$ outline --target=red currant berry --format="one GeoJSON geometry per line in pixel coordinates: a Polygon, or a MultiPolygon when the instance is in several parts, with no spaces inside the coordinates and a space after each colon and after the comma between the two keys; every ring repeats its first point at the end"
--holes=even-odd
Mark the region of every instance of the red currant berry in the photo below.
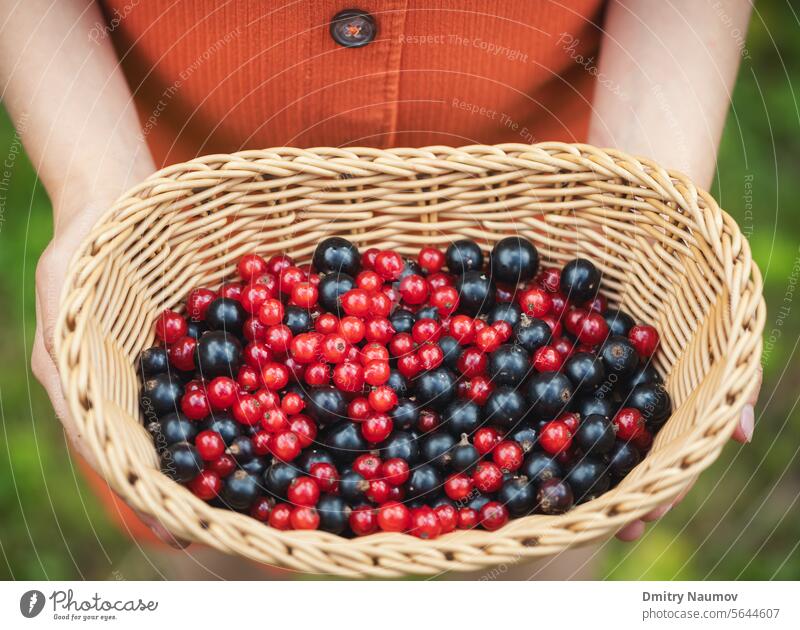
{"type": "Polygon", "coordinates": [[[347,315],[359,317],[364,317],[370,313],[370,297],[368,292],[363,289],[351,289],[342,295],[341,300],[342,308],[347,315]]]}
{"type": "Polygon", "coordinates": [[[269,518],[272,507],[272,501],[266,497],[259,497],[251,507],[250,512],[250,516],[261,522],[267,522],[269,518]]]}
{"type": "Polygon", "coordinates": [[[570,448],[572,441],[572,434],[567,426],[563,421],[558,420],[554,420],[545,424],[541,431],[539,439],[540,444],[543,450],[551,455],[555,455],[563,452],[570,448]]]}
{"type": "Polygon", "coordinates": [[[391,490],[391,487],[386,480],[380,479],[374,479],[369,482],[369,486],[365,493],[366,498],[371,502],[377,504],[383,503],[389,499],[391,490]]]}
{"type": "Polygon", "coordinates": [[[212,470],[203,470],[190,482],[189,487],[192,492],[199,498],[206,501],[210,501],[216,497],[221,489],[222,485],[221,479],[218,473],[212,470]]]}
{"type": "Polygon", "coordinates": [[[538,372],[558,371],[563,363],[563,356],[554,346],[542,346],[535,351],[533,357],[533,366],[538,372]]]}
{"type": "Polygon", "coordinates": [[[324,337],[319,333],[313,331],[308,333],[302,333],[292,338],[290,345],[290,354],[299,364],[308,364],[319,360],[323,353],[323,347],[324,337]]]}
{"type": "Polygon", "coordinates": [[[445,494],[451,499],[455,501],[463,501],[473,493],[474,489],[474,483],[471,477],[462,473],[457,473],[449,476],[446,480],[444,486],[445,494]]]}
{"type": "Polygon", "coordinates": [[[186,320],[179,314],[170,310],[165,310],[156,321],[156,335],[164,342],[168,344],[174,343],[187,334],[188,330],[188,326],[186,320]]]}
{"type": "Polygon", "coordinates": [[[171,364],[180,370],[187,371],[195,370],[195,360],[194,358],[197,341],[193,337],[185,336],[180,338],[168,347],[168,355],[171,364]]]}
{"type": "Polygon", "coordinates": [[[216,460],[210,463],[210,469],[217,473],[221,477],[225,477],[231,474],[237,467],[235,460],[228,454],[224,454],[216,460]]]}
{"type": "Polygon", "coordinates": [[[521,308],[524,313],[532,317],[539,318],[546,316],[551,312],[552,306],[552,299],[549,293],[542,289],[538,288],[533,288],[525,291],[521,294],[518,301],[521,308]]]}
{"type": "Polygon", "coordinates": [[[306,280],[306,274],[303,270],[296,266],[291,266],[281,270],[278,276],[278,284],[280,292],[286,295],[290,295],[295,285],[306,280]]]}
{"type": "Polygon", "coordinates": [[[297,435],[290,431],[283,431],[274,435],[270,445],[274,456],[280,460],[287,462],[291,461],[299,455],[302,449],[300,441],[297,435]]]}
{"type": "Polygon", "coordinates": [[[450,274],[442,272],[437,272],[428,276],[427,280],[432,291],[443,286],[455,286],[455,277],[450,274]]]}
{"type": "Polygon", "coordinates": [[[480,511],[480,522],[483,528],[489,531],[495,531],[507,523],[509,519],[509,514],[507,508],[502,504],[496,501],[490,501],[483,506],[480,511]]]}
{"type": "Polygon", "coordinates": [[[258,312],[258,318],[260,322],[267,326],[274,326],[282,323],[284,316],[284,308],[282,303],[276,299],[266,299],[260,306],[258,312]]]}
{"type": "Polygon", "coordinates": [[[396,392],[391,388],[387,386],[378,386],[369,392],[368,399],[370,406],[377,412],[382,413],[390,411],[397,405],[398,399],[396,392]]]}
{"type": "Polygon", "coordinates": [[[463,507],[458,510],[458,520],[457,525],[458,529],[468,530],[476,528],[480,522],[479,514],[477,510],[467,507],[463,507]]]}
{"type": "Polygon", "coordinates": [[[378,525],[381,530],[387,532],[404,532],[409,529],[411,522],[411,517],[410,512],[406,506],[401,503],[394,501],[388,501],[379,507],[377,519],[378,525]]]}
{"type": "Polygon", "coordinates": [[[266,339],[266,334],[268,327],[261,322],[255,317],[250,317],[245,322],[243,326],[243,336],[249,341],[255,341],[264,342],[266,339]]]}
{"type": "Polygon", "coordinates": [[[448,317],[459,307],[459,293],[454,287],[446,286],[440,287],[434,290],[431,295],[430,304],[436,308],[439,314],[443,317],[448,317]]]}
{"type": "Polygon", "coordinates": [[[374,270],[382,277],[388,280],[395,280],[399,278],[405,266],[404,260],[398,253],[390,251],[381,251],[375,256],[374,270]]]}
{"type": "Polygon", "coordinates": [[[479,375],[470,379],[467,384],[466,397],[480,406],[485,405],[494,389],[492,381],[487,376],[479,375]]]}
{"type": "Polygon", "coordinates": [[[292,507],[284,503],[281,503],[274,506],[269,516],[268,523],[270,527],[279,530],[289,530],[292,526],[291,521],[292,507]]]}
{"type": "Polygon", "coordinates": [[[587,314],[587,310],[580,308],[572,308],[566,312],[563,318],[563,325],[568,332],[577,337],[581,329],[581,322],[587,314]]]}
{"type": "Polygon", "coordinates": [[[421,249],[417,258],[419,266],[428,274],[439,272],[444,267],[446,259],[444,253],[438,249],[426,247],[421,249]]]}
{"type": "Polygon", "coordinates": [[[377,256],[381,251],[376,248],[369,248],[364,251],[361,257],[361,266],[368,270],[374,270],[376,260],[377,256]]]}
{"type": "Polygon", "coordinates": [[[519,469],[522,465],[524,456],[524,452],[521,446],[515,441],[505,440],[496,445],[492,452],[492,458],[495,464],[497,464],[503,472],[513,472],[519,469]]]}
{"type": "Polygon", "coordinates": [[[337,492],[339,481],[339,476],[337,470],[333,465],[326,462],[317,462],[311,466],[310,471],[311,476],[315,479],[321,491],[329,493],[337,492]]]}
{"type": "Polygon", "coordinates": [[[441,528],[441,533],[444,534],[449,533],[455,530],[458,524],[458,514],[454,506],[447,504],[442,504],[434,508],[434,511],[439,521],[441,528]]]}
{"type": "Polygon", "coordinates": [[[236,400],[238,391],[236,383],[229,377],[220,376],[213,379],[208,386],[207,391],[208,400],[212,409],[220,411],[230,408],[236,400]]]}
{"type": "Polygon", "coordinates": [[[198,288],[191,291],[187,297],[186,310],[188,317],[194,321],[204,321],[208,307],[218,297],[215,292],[205,288],[198,288]]]}
{"type": "Polygon", "coordinates": [[[479,453],[481,455],[485,455],[491,452],[502,440],[500,433],[495,429],[491,427],[482,427],[476,431],[473,440],[473,445],[479,453]]]}
{"type": "Polygon", "coordinates": [[[407,354],[397,359],[397,369],[405,378],[412,378],[422,371],[422,366],[416,354],[407,354]]]}
{"type": "Polygon", "coordinates": [[[401,486],[408,480],[410,473],[410,468],[408,462],[400,458],[392,458],[383,463],[381,467],[381,474],[390,485],[395,486],[401,486]]]}
{"type": "Polygon", "coordinates": [[[249,392],[256,390],[261,385],[261,377],[257,369],[247,365],[243,365],[238,371],[236,381],[240,391],[249,392]]]}
{"type": "Polygon", "coordinates": [[[396,358],[401,357],[413,351],[415,344],[411,335],[407,333],[397,333],[391,340],[389,344],[389,350],[392,357],[396,358]]]}
{"type": "Polygon", "coordinates": [[[659,336],[657,331],[654,327],[647,325],[635,325],[630,330],[628,334],[628,338],[639,355],[644,358],[650,358],[655,352],[659,343],[659,336]]]}
{"type": "Polygon", "coordinates": [[[486,326],[476,333],[475,344],[477,348],[486,353],[491,353],[498,349],[504,341],[502,334],[494,326],[486,326]]]}
{"type": "Polygon", "coordinates": [[[384,385],[388,380],[390,376],[390,363],[386,360],[369,360],[364,367],[364,379],[367,384],[371,386],[375,386],[384,385]]]}
{"type": "Polygon", "coordinates": [[[251,342],[243,350],[242,356],[246,364],[256,369],[260,369],[272,359],[272,353],[265,343],[259,342],[251,342]]]}
{"type": "Polygon", "coordinates": [[[292,287],[291,294],[291,303],[301,308],[308,309],[314,307],[317,303],[319,295],[317,287],[311,282],[298,282],[292,287]]]}
{"type": "Polygon", "coordinates": [[[232,414],[238,422],[245,425],[252,426],[260,422],[264,413],[259,400],[254,395],[243,395],[238,397],[232,408],[232,414]]]}
{"type": "Polygon", "coordinates": [[[248,313],[258,313],[260,308],[266,300],[270,299],[273,296],[266,285],[255,283],[246,285],[239,300],[242,306],[248,313]]]}
{"type": "Polygon", "coordinates": [[[427,300],[429,293],[429,287],[425,278],[419,275],[413,274],[409,274],[400,281],[399,290],[403,300],[410,305],[418,305],[422,304],[427,300]]]}
{"type": "Polygon", "coordinates": [[[320,490],[318,484],[313,478],[307,477],[296,477],[290,484],[287,491],[287,498],[293,505],[308,506],[314,506],[318,502],[320,495],[320,490]]]}
{"type": "Polygon", "coordinates": [[[304,380],[309,386],[318,387],[329,384],[331,376],[331,370],[328,364],[322,363],[311,363],[306,369],[304,375],[304,380]]]}
{"type": "Polygon", "coordinates": [[[358,392],[362,390],[364,382],[364,375],[362,366],[356,363],[350,362],[342,362],[334,367],[333,374],[333,381],[336,387],[342,391],[347,392],[358,392]]]}
{"type": "Polygon", "coordinates": [[[359,474],[367,480],[377,479],[381,475],[382,464],[381,460],[378,456],[371,453],[366,453],[357,457],[354,461],[352,467],[353,471],[359,474]]]}
{"type": "Polygon", "coordinates": [[[389,292],[380,291],[371,293],[369,298],[370,312],[373,316],[384,318],[388,317],[392,310],[392,306],[395,301],[389,292]]]}
{"type": "Polygon", "coordinates": [[[254,452],[258,455],[262,456],[271,453],[271,449],[272,433],[264,430],[255,433],[251,438],[254,452]]]}
{"type": "Polygon", "coordinates": [[[353,316],[346,316],[339,321],[339,333],[351,344],[357,344],[364,338],[366,331],[366,326],[362,320],[353,316]]]}
{"type": "Polygon", "coordinates": [[[377,413],[371,415],[361,423],[361,432],[365,440],[373,444],[379,443],[388,438],[392,431],[393,427],[393,422],[390,416],[383,413],[377,413]]]}
{"type": "Polygon", "coordinates": [[[372,411],[366,398],[362,397],[355,397],[348,405],[348,416],[352,421],[360,422],[366,419],[372,411]]]}
{"type": "Polygon", "coordinates": [[[478,463],[472,476],[473,483],[478,490],[484,493],[491,493],[499,490],[503,482],[503,474],[501,470],[495,463],[483,461],[478,463]]]}
{"type": "Polygon", "coordinates": [[[395,332],[388,319],[384,317],[371,317],[366,323],[365,338],[372,343],[388,344],[395,332]]]}
{"type": "Polygon", "coordinates": [[[204,418],[210,413],[210,409],[207,397],[205,392],[201,390],[186,391],[180,400],[181,409],[185,416],[190,420],[200,420],[204,418]]]}
{"type": "Polygon", "coordinates": [[[265,341],[266,345],[277,355],[284,355],[288,353],[293,336],[291,330],[285,325],[280,324],[271,326],[267,329],[265,341]]]}
{"type": "Polygon", "coordinates": [[[428,506],[422,506],[411,511],[411,534],[421,539],[429,540],[437,538],[441,533],[441,524],[434,510],[428,506]]]}
{"type": "Polygon", "coordinates": [[[372,507],[366,506],[362,506],[354,509],[350,514],[348,520],[350,528],[356,536],[364,536],[374,533],[378,528],[378,524],[376,512],[372,507]]]}
{"type": "Polygon", "coordinates": [[[283,389],[288,384],[289,378],[289,371],[285,364],[274,362],[270,362],[265,365],[261,374],[264,386],[273,391],[277,391],[283,389]]]}
{"type": "Polygon", "coordinates": [[[219,296],[227,299],[238,300],[240,299],[244,285],[240,283],[229,282],[221,285],[219,289],[219,296]]]}
{"type": "Polygon", "coordinates": [[[317,425],[307,416],[299,414],[294,416],[290,420],[289,427],[291,431],[297,435],[302,448],[306,448],[312,445],[317,435],[317,425]]]}
{"type": "Polygon", "coordinates": [[[320,518],[318,511],[310,507],[297,507],[292,510],[290,517],[290,522],[293,529],[298,530],[315,530],[319,528],[320,518]]]}
{"type": "Polygon", "coordinates": [[[240,259],[238,263],[237,268],[239,275],[245,282],[249,282],[255,278],[268,271],[267,262],[260,256],[256,254],[247,254],[240,259]]]}
{"type": "Polygon", "coordinates": [[[412,328],[412,337],[417,344],[422,344],[428,342],[435,343],[442,335],[442,326],[435,320],[427,318],[423,318],[415,322],[412,328]]]}
{"type": "Polygon", "coordinates": [[[465,377],[470,378],[485,374],[488,366],[488,356],[482,352],[478,348],[470,347],[463,351],[456,364],[458,369],[465,377]]]}
{"type": "Polygon", "coordinates": [[[441,348],[437,345],[425,343],[416,351],[421,365],[424,370],[432,370],[441,365],[444,359],[444,353],[441,348]]]}
{"type": "Polygon", "coordinates": [[[560,271],[555,268],[544,268],[538,275],[535,280],[536,284],[549,292],[554,293],[559,290],[560,280],[560,271]]]}
{"type": "Polygon", "coordinates": [[[475,333],[474,326],[474,321],[471,317],[464,315],[456,315],[450,320],[449,327],[449,334],[461,345],[467,345],[473,342],[475,333]]]}
{"type": "Polygon", "coordinates": [[[221,435],[215,431],[210,430],[206,430],[199,433],[195,439],[195,445],[198,452],[204,461],[214,461],[224,454],[226,446],[224,441],[221,435]]]}
{"type": "Polygon", "coordinates": [[[314,326],[317,332],[327,335],[337,332],[339,328],[339,318],[330,313],[322,313],[316,320],[314,326]]]}
{"type": "Polygon", "coordinates": [[[356,278],[356,286],[368,292],[377,291],[383,285],[383,280],[375,271],[366,270],[359,273],[356,278]]]}
{"type": "Polygon", "coordinates": [[[613,424],[615,425],[617,438],[624,441],[634,440],[646,429],[644,419],[640,411],[634,408],[623,408],[618,411],[613,420],[613,424]]]}
{"type": "Polygon", "coordinates": [[[580,321],[577,337],[580,342],[589,346],[594,346],[599,344],[605,340],[609,332],[609,328],[602,314],[592,311],[585,315],[580,321]]]}
{"type": "Polygon", "coordinates": [[[295,392],[294,392],[290,392],[285,395],[281,401],[281,410],[288,415],[292,415],[299,414],[305,407],[305,403],[301,395],[295,392]]]}
{"type": "Polygon", "coordinates": [[[556,319],[552,316],[549,315],[541,318],[541,320],[547,324],[551,330],[552,336],[555,337],[560,337],[562,333],[562,325],[560,321],[556,319]]]}
{"type": "Polygon", "coordinates": [[[580,424],[580,420],[579,416],[575,413],[569,412],[565,412],[557,418],[557,420],[563,422],[567,427],[570,433],[573,435],[575,434],[580,424]]]}

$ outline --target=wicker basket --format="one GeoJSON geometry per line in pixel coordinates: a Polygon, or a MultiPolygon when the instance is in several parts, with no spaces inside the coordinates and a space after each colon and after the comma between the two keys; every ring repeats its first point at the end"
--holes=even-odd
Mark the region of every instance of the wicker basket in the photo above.
{"type": "Polygon", "coordinates": [[[261,562],[313,573],[383,577],[469,569],[558,553],[568,547],[609,537],[623,525],[675,496],[715,460],[736,425],[740,411],[756,384],[765,314],[760,275],[738,226],[710,197],[681,175],[617,151],[557,143],[380,150],[365,148],[270,149],[204,157],[161,170],[126,194],[109,210],[71,263],[55,337],[57,362],[70,409],[110,486],[133,507],[160,520],[173,534],[261,562]],[[562,516],[531,516],[514,520],[497,532],[457,531],[430,542],[399,534],[381,534],[350,540],[322,532],[277,531],[243,514],[213,508],[159,472],[155,448],[140,418],[135,356],[153,342],[153,317],[166,307],[180,308],[190,287],[215,285],[232,275],[237,259],[246,252],[287,252],[306,261],[322,236],[342,234],[358,243],[413,254],[425,244],[445,245],[456,237],[471,237],[486,247],[508,233],[519,233],[535,242],[544,261],[560,265],[579,254],[592,259],[602,269],[604,291],[611,303],[658,327],[663,338],[658,363],[676,407],[646,459],[614,489],[562,516]]]}

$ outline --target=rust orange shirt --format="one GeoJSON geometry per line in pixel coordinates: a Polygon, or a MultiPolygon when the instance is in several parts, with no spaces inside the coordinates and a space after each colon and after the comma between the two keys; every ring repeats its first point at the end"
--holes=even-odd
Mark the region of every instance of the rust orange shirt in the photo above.
{"type": "Polygon", "coordinates": [[[157,160],[163,165],[208,153],[286,145],[305,147],[323,145],[411,146],[556,140],[575,141],[585,139],[594,79],[585,60],[597,53],[603,0],[480,0],[469,2],[450,0],[358,0],[354,2],[314,0],[276,2],[265,0],[102,0],[107,22],[92,29],[93,40],[112,36],[136,101],[143,128],[157,160]],[[339,11],[356,8],[368,13],[374,23],[375,39],[360,47],[343,47],[333,40],[329,23],[339,11]]]}

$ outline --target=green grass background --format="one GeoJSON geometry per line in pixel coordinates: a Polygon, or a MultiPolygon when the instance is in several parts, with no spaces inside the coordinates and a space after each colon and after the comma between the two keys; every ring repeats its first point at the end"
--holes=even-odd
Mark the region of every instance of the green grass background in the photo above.
{"type": "MultiPolygon", "coordinates": [[[[761,2],[746,42],[750,58],[743,62],[721,148],[718,175],[713,192],[722,205],[743,226],[763,274],[769,310],[766,339],[777,338],[764,362],[765,375],[754,442],[745,448],[731,443],[685,501],[657,524],[635,545],[612,542],[603,547],[598,576],[614,579],[800,579],[800,529],[798,521],[800,418],[796,408],[800,367],[795,354],[800,331],[800,305],[793,304],[791,292],[797,293],[800,252],[800,112],[790,78],[800,76],[800,24],[791,4],[761,2]],[[782,320],[777,316],[781,307],[790,311],[782,320]]],[[[71,461],[65,441],[44,391],[30,374],[29,358],[34,331],[34,272],[37,259],[50,238],[52,226],[49,202],[18,142],[5,111],[0,112],[0,155],[12,156],[11,177],[0,188],[6,199],[0,221],[0,419],[2,426],[0,462],[0,577],[22,579],[119,579],[119,566],[127,566],[125,576],[155,577],[149,558],[115,528],[71,461]]]]}

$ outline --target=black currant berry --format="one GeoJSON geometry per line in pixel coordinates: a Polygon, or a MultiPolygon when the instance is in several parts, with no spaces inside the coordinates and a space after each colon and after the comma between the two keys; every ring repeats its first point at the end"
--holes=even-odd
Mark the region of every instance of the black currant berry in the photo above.
{"type": "Polygon", "coordinates": [[[342,421],[330,427],[326,432],[324,439],[324,443],[335,460],[341,462],[350,463],[356,458],[369,450],[369,445],[363,437],[358,424],[348,421],[342,421]]]}
{"type": "Polygon", "coordinates": [[[444,354],[443,364],[448,368],[454,371],[457,369],[457,363],[464,350],[464,349],[452,336],[442,336],[437,343],[444,354]]]}
{"type": "Polygon", "coordinates": [[[663,380],[653,366],[648,362],[639,366],[628,379],[618,385],[624,391],[629,392],[639,385],[658,384],[662,384],[663,380]]]}
{"type": "Polygon", "coordinates": [[[460,275],[472,270],[482,270],[484,259],[482,251],[476,242],[468,239],[463,239],[451,243],[446,250],[445,257],[449,271],[455,275],[460,275]]]}
{"type": "Polygon", "coordinates": [[[609,338],[600,350],[600,356],[608,374],[614,374],[623,379],[631,375],[637,369],[639,362],[639,358],[634,347],[627,338],[619,336],[614,336],[609,338]]]}
{"type": "Polygon", "coordinates": [[[517,442],[522,448],[525,453],[530,452],[536,446],[538,439],[538,435],[535,428],[528,426],[521,426],[514,430],[510,435],[510,439],[517,442]]]}
{"type": "Polygon", "coordinates": [[[582,503],[601,495],[608,490],[610,483],[610,478],[607,465],[600,460],[590,456],[585,456],[568,472],[565,478],[572,490],[576,503],[582,503]]]}
{"type": "MultiPolygon", "coordinates": [[[[573,408],[581,417],[585,417],[595,414],[601,415],[607,418],[612,418],[615,414],[617,408],[613,401],[608,396],[602,397],[595,395],[590,394],[580,397],[575,400],[573,404],[573,408]]],[[[602,390],[595,393],[600,394],[602,390]]]]}
{"type": "Polygon", "coordinates": [[[413,275],[423,276],[424,272],[417,262],[411,259],[404,259],[404,266],[398,279],[401,280],[408,276],[413,275]]]}
{"type": "Polygon", "coordinates": [[[564,364],[563,369],[564,374],[569,378],[576,392],[582,394],[596,391],[602,385],[606,378],[606,374],[603,362],[597,358],[594,354],[586,352],[578,352],[569,357],[564,364]]]}
{"type": "Polygon", "coordinates": [[[295,479],[301,476],[301,472],[294,465],[276,461],[267,469],[263,476],[265,489],[270,494],[276,498],[285,500],[289,486],[295,479]]]}
{"type": "Polygon", "coordinates": [[[380,455],[383,460],[398,458],[405,460],[411,466],[415,465],[419,460],[419,449],[418,442],[412,433],[403,431],[395,430],[383,444],[380,450],[380,455]]]}
{"type": "Polygon", "coordinates": [[[331,465],[335,465],[334,459],[328,452],[323,449],[317,448],[306,448],[296,461],[297,467],[307,474],[311,474],[311,467],[317,463],[326,463],[331,465]]]}
{"type": "Polygon", "coordinates": [[[210,430],[219,434],[227,446],[230,446],[236,438],[242,435],[242,425],[225,413],[221,412],[216,412],[201,423],[201,430],[210,430]]]}
{"type": "Polygon", "coordinates": [[[416,321],[415,314],[406,309],[398,308],[390,315],[389,320],[392,327],[396,333],[411,333],[413,326],[416,321]]]}
{"type": "Polygon", "coordinates": [[[576,432],[574,438],[575,442],[582,450],[585,454],[600,455],[607,453],[613,448],[616,437],[614,426],[609,419],[601,415],[591,415],[583,419],[576,432]]]}
{"type": "Polygon", "coordinates": [[[518,477],[513,477],[504,482],[497,495],[497,500],[507,508],[511,517],[516,518],[524,516],[532,512],[536,504],[536,485],[526,477],[520,476],[518,477]]]}
{"type": "Polygon", "coordinates": [[[441,409],[445,407],[452,401],[455,396],[456,384],[456,378],[453,372],[445,368],[439,368],[431,371],[421,373],[416,379],[414,383],[414,388],[417,401],[421,407],[430,407],[436,409],[441,409]]]}
{"type": "Polygon", "coordinates": [[[270,458],[263,456],[256,456],[245,462],[240,464],[241,469],[259,479],[262,478],[269,467],[271,462],[270,458]]]}
{"type": "Polygon", "coordinates": [[[625,403],[625,406],[638,409],[641,413],[648,425],[653,428],[659,428],[669,417],[672,410],[671,398],[662,384],[655,383],[639,385],[633,389],[625,403]]]}
{"type": "Polygon", "coordinates": [[[323,309],[339,316],[343,314],[341,308],[341,296],[355,287],[355,281],[352,276],[343,272],[333,272],[322,276],[318,286],[318,299],[319,303],[323,309]]]}
{"type": "Polygon", "coordinates": [[[349,469],[342,472],[340,476],[339,487],[339,492],[343,499],[353,506],[356,506],[367,501],[365,494],[371,485],[361,474],[349,469]]]}
{"type": "Polygon", "coordinates": [[[147,418],[153,411],[158,417],[180,411],[180,400],[184,392],[184,388],[177,376],[164,373],[152,376],[143,382],[140,398],[140,404],[147,418]]]}
{"type": "Polygon", "coordinates": [[[631,328],[635,325],[635,320],[626,313],[620,310],[608,309],[603,315],[604,318],[609,328],[610,334],[612,336],[622,336],[626,337],[631,328]]]}
{"type": "Polygon", "coordinates": [[[534,245],[526,239],[516,236],[511,236],[502,239],[494,247],[490,256],[490,268],[492,276],[496,282],[514,286],[525,283],[533,278],[538,271],[539,261],[539,255],[534,245]]]}
{"type": "Polygon", "coordinates": [[[187,323],[187,336],[191,337],[197,340],[206,332],[208,331],[208,327],[206,326],[205,322],[198,322],[190,319],[187,323]]]}
{"type": "Polygon", "coordinates": [[[641,460],[641,456],[638,450],[631,443],[619,440],[615,443],[608,460],[609,469],[612,475],[618,479],[627,475],[641,460]]]}
{"type": "Polygon", "coordinates": [[[567,263],[561,271],[559,288],[562,294],[573,303],[583,303],[595,297],[600,284],[600,273],[593,263],[586,259],[578,258],[567,263]]]}
{"type": "Polygon", "coordinates": [[[484,407],[484,416],[487,423],[499,425],[507,429],[512,429],[521,421],[528,411],[528,405],[522,393],[517,389],[507,386],[499,386],[491,393],[484,407]]]}
{"type": "Polygon", "coordinates": [[[313,388],[307,391],[306,404],[305,412],[322,425],[330,425],[347,417],[347,403],[342,392],[332,386],[322,386],[324,387],[313,388]]]}
{"type": "Polygon", "coordinates": [[[341,534],[347,529],[349,516],[351,510],[342,498],[332,495],[324,495],[318,501],[316,508],[320,518],[320,522],[319,526],[320,530],[335,534],[341,534]]]}
{"type": "Polygon", "coordinates": [[[169,371],[169,362],[167,353],[165,348],[158,346],[153,346],[142,351],[139,356],[138,363],[138,370],[143,380],[151,376],[169,371]]]}
{"type": "Polygon", "coordinates": [[[412,469],[407,485],[408,498],[413,499],[425,497],[427,504],[440,490],[443,483],[442,475],[433,465],[427,464],[423,464],[412,469]]]}
{"type": "Polygon", "coordinates": [[[431,319],[435,321],[439,321],[441,319],[437,308],[433,306],[426,306],[421,308],[417,311],[415,316],[417,321],[424,319],[431,319]]]}
{"type": "Polygon", "coordinates": [[[519,385],[525,380],[532,369],[529,353],[522,346],[511,344],[504,344],[489,355],[487,375],[492,379],[493,384],[500,386],[504,385],[511,386],[519,385]]]}
{"type": "Polygon", "coordinates": [[[488,314],[488,322],[490,325],[499,321],[504,321],[513,327],[517,325],[521,319],[521,309],[515,302],[504,302],[495,305],[488,314]]]}
{"type": "Polygon", "coordinates": [[[480,427],[482,420],[483,414],[481,407],[471,400],[454,400],[442,413],[443,428],[447,430],[454,437],[459,438],[463,434],[470,435],[480,427]]]}
{"type": "Polygon", "coordinates": [[[283,322],[295,336],[310,330],[313,324],[313,320],[311,315],[308,310],[296,306],[288,305],[285,309],[283,322]]]}
{"type": "Polygon", "coordinates": [[[397,405],[390,413],[393,423],[394,428],[405,431],[410,429],[417,425],[419,417],[419,409],[416,402],[408,398],[399,398],[397,405]]]}
{"type": "Polygon", "coordinates": [[[455,287],[459,296],[458,312],[474,317],[487,313],[493,308],[496,298],[496,289],[494,283],[487,274],[479,270],[472,270],[457,277],[455,287]]]}
{"type": "Polygon", "coordinates": [[[536,505],[539,512],[546,514],[561,514],[569,510],[573,504],[573,493],[570,485],[561,479],[554,478],[543,482],[539,487],[536,496],[536,505]]]}
{"type": "Polygon", "coordinates": [[[173,412],[161,418],[158,422],[152,423],[152,432],[156,446],[160,449],[174,444],[180,442],[193,442],[198,432],[198,427],[197,423],[188,420],[184,414],[179,412],[177,413],[173,412]]]}
{"type": "Polygon", "coordinates": [[[180,483],[187,483],[199,474],[203,468],[203,461],[194,445],[187,442],[179,442],[170,446],[163,451],[161,455],[160,462],[161,472],[180,483]]]}
{"type": "Polygon", "coordinates": [[[437,431],[432,433],[422,441],[420,448],[420,454],[423,462],[435,465],[440,469],[444,469],[448,467],[452,458],[451,452],[456,443],[456,437],[445,431],[437,431]]]}
{"type": "Polygon", "coordinates": [[[513,327],[514,342],[522,347],[531,354],[541,347],[548,345],[551,339],[552,333],[551,329],[547,323],[537,318],[531,318],[524,314],[520,318],[519,323],[513,327]]]}
{"type": "Polygon", "coordinates": [[[247,510],[261,494],[260,486],[257,478],[243,470],[237,470],[224,479],[220,497],[221,501],[232,510],[241,511],[247,510]]]}
{"type": "Polygon", "coordinates": [[[464,472],[473,468],[478,462],[480,458],[480,454],[476,448],[468,441],[466,434],[463,434],[459,443],[451,450],[450,465],[451,470],[458,472],[464,472]]]}
{"type": "Polygon", "coordinates": [[[227,447],[226,452],[233,457],[236,462],[241,465],[253,459],[256,455],[253,446],[252,440],[247,435],[242,435],[237,437],[232,441],[231,445],[227,447]]]}
{"type": "Polygon", "coordinates": [[[223,331],[237,335],[241,335],[244,323],[248,317],[247,313],[244,309],[239,301],[231,298],[216,298],[208,307],[205,321],[211,331],[223,331]]]}
{"type": "Polygon", "coordinates": [[[559,463],[548,455],[540,451],[533,451],[527,455],[520,470],[520,472],[530,480],[538,484],[550,479],[563,477],[563,469],[559,463]]]}
{"type": "Polygon", "coordinates": [[[386,383],[387,386],[394,390],[398,397],[407,397],[411,395],[411,386],[406,378],[397,369],[392,369],[390,372],[389,377],[386,383]]]}
{"type": "Polygon", "coordinates": [[[235,378],[241,365],[241,359],[242,349],[240,341],[232,334],[220,330],[204,333],[197,343],[196,354],[196,362],[197,368],[203,378],[209,381],[218,376],[227,376],[231,378],[235,378]]]}
{"type": "Polygon", "coordinates": [[[317,245],[312,258],[312,264],[317,271],[322,274],[333,273],[345,273],[353,277],[358,273],[360,266],[360,255],[355,245],[341,237],[329,237],[324,239],[317,245]]]}
{"type": "Polygon", "coordinates": [[[573,387],[568,377],[563,374],[555,372],[543,372],[534,375],[528,382],[526,393],[534,417],[538,420],[546,420],[553,419],[565,411],[573,395],[573,387]]]}

